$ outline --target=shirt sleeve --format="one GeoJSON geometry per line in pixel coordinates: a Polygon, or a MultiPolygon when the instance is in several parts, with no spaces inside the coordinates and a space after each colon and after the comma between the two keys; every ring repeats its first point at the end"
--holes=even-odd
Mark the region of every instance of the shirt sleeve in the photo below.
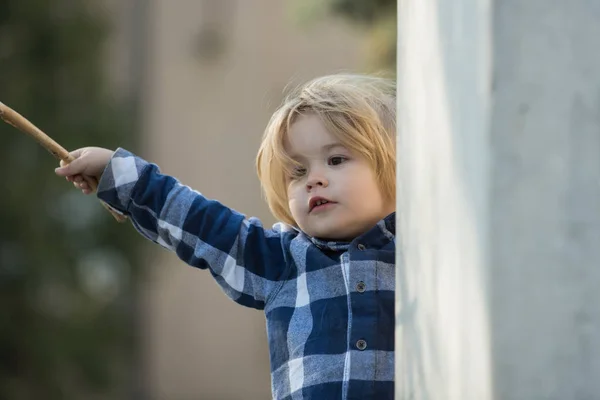
{"type": "Polygon", "coordinates": [[[119,148],[113,156],[100,179],[97,194],[100,199],[115,209],[129,216],[135,229],[145,237],[167,249],[175,252],[180,259],[192,266],[210,270],[215,279],[229,297],[243,305],[259,309],[263,309],[270,295],[279,288],[286,273],[287,255],[284,249],[289,247],[290,234],[277,229],[266,230],[257,218],[250,219],[214,200],[208,199],[198,192],[182,184],[175,178],[160,173],[159,168],[126,150],[119,148]]]}

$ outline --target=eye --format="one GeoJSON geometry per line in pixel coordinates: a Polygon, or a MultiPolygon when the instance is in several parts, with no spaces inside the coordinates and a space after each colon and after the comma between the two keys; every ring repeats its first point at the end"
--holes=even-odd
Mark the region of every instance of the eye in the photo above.
{"type": "Polygon", "coordinates": [[[291,175],[291,179],[296,179],[301,177],[305,175],[306,173],[306,168],[302,167],[295,167],[292,171],[291,175]]]}
{"type": "Polygon", "coordinates": [[[332,166],[338,165],[346,161],[347,159],[346,157],[342,156],[334,156],[329,158],[328,163],[330,165],[334,165],[332,166]]]}

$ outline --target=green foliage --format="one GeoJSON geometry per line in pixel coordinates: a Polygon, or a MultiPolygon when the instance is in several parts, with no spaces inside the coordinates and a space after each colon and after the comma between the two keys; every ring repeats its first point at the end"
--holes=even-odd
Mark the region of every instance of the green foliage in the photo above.
{"type": "MultiPolygon", "coordinates": [[[[132,284],[135,264],[131,247],[133,232],[116,223],[92,196],[86,197],[53,173],[58,162],[34,141],[12,127],[0,123],[0,170],[2,174],[2,193],[0,197],[0,381],[0,399],[83,399],[101,395],[111,399],[122,396],[130,378],[124,371],[132,370],[132,284]]],[[[91,1],[48,0],[0,0],[0,100],[25,116],[68,149],[91,145],[107,146],[128,145],[124,132],[131,129],[131,120],[123,118],[122,105],[117,105],[111,97],[104,77],[103,44],[109,28],[98,7],[91,1]]]]}
{"type": "Polygon", "coordinates": [[[396,59],[397,15],[397,0],[323,0],[329,3],[329,11],[347,18],[352,21],[364,24],[368,27],[370,34],[368,44],[371,62],[374,67],[386,68],[395,71],[396,59]]]}
{"type": "Polygon", "coordinates": [[[397,2],[396,0],[327,0],[330,4],[329,6],[331,11],[345,16],[353,20],[360,21],[372,25],[376,24],[383,16],[396,12],[397,2]]]}
{"type": "Polygon", "coordinates": [[[396,56],[397,18],[397,0],[294,0],[294,12],[304,21],[315,19],[321,16],[330,15],[340,16],[346,20],[365,29],[369,32],[366,45],[367,47],[368,67],[376,70],[385,69],[395,74],[396,56]]]}

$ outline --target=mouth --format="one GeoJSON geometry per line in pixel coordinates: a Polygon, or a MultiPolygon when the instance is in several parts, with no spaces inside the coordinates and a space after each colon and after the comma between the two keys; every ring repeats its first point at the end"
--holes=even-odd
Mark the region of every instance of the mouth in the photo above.
{"type": "Polygon", "coordinates": [[[309,204],[309,213],[318,210],[327,208],[336,203],[325,198],[321,197],[314,197],[310,199],[309,204]]]}

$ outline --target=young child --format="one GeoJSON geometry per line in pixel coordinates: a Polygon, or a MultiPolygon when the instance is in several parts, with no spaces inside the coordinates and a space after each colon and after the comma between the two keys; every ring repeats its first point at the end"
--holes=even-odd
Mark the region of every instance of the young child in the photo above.
{"type": "Polygon", "coordinates": [[[179,183],[175,178],[161,174],[158,167],[120,148],[115,151],[91,147],[73,151],[75,161],[56,169],[57,174],[65,177],[86,194],[92,193],[82,174],[99,178],[98,197],[115,209],[129,216],[135,228],[145,237],[176,253],[186,263],[202,269],[208,268],[228,296],[242,305],[265,310],[269,344],[273,398],[281,399],[392,399],[394,390],[395,180],[395,160],[396,108],[394,83],[378,77],[355,75],[332,75],[313,80],[292,92],[272,117],[266,129],[257,159],[258,174],[271,211],[281,222],[266,230],[258,220],[243,215],[179,183]]]}

